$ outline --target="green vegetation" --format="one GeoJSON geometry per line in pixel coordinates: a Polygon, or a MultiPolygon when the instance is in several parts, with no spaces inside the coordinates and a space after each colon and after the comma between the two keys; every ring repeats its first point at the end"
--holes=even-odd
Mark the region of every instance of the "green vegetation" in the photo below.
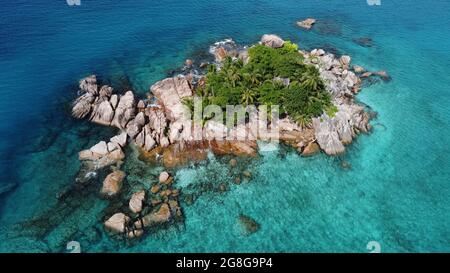
{"type": "Polygon", "coordinates": [[[303,57],[298,51],[298,46],[290,42],[286,42],[282,48],[275,49],[261,45],[257,45],[249,49],[250,62],[245,64],[240,60],[233,60],[227,57],[220,71],[214,64],[209,67],[204,86],[197,89],[196,93],[204,99],[203,104],[215,104],[224,108],[228,105],[242,104],[247,105],[253,104],[257,105],[279,105],[281,114],[288,114],[296,120],[300,125],[304,126],[310,123],[312,117],[319,116],[325,111],[334,115],[336,108],[332,105],[329,93],[325,90],[325,86],[320,77],[318,70],[313,66],[304,64],[303,57]],[[289,79],[288,87],[283,83],[283,79],[289,79]]]}

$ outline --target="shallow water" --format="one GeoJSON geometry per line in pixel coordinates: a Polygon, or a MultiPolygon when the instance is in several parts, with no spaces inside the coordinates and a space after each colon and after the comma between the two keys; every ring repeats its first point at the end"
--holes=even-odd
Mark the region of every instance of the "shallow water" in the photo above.
{"type": "MultiPolygon", "coordinates": [[[[234,1],[143,1],[83,1],[80,7],[69,7],[62,0],[56,3],[40,0],[31,2],[22,0],[0,6],[0,104],[0,167],[0,222],[0,251],[65,251],[67,241],[79,240],[83,251],[135,252],[192,252],[197,251],[366,252],[366,244],[373,240],[381,242],[382,252],[427,252],[450,251],[450,168],[449,164],[450,92],[450,77],[446,71],[450,64],[450,2],[443,0],[435,0],[432,5],[425,1],[382,1],[382,6],[368,6],[364,0],[344,1],[234,1]],[[387,83],[377,83],[363,89],[357,98],[378,113],[373,132],[359,137],[341,158],[332,158],[322,155],[305,159],[285,147],[250,161],[240,159],[240,168],[252,170],[252,179],[239,185],[231,184],[227,193],[205,192],[191,205],[184,204],[185,223],[147,236],[138,242],[129,244],[110,239],[103,231],[101,221],[108,212],[109,203],[97,197],[98,184],[79,191],[62,203],[55,196],[71,185],[79,166],[77,152],[113,135],[116,131],[71,119],[67,112],[68,104],[75,96],[77,80],[93,72],[120,90],[131,89],[144,94],[150,85],[181,65],[186,58],[198,58],[215,41],[231,37],[241,44],[253,44],[263,33],[276,33],[299,44],[304,50],[319,47],[352,56],[353,62],[372,70],[387,70],[393,80],[387,83]],[[260,231],[246,236],[236,220],[241,213],[250,216],[260,224],[260,231]],[[310,16],[320,19],[312,31],[295,28],[295,21],[310,16]],[[353,40],[368,36],[374,41],[371,47],[360,46],[353,40]],[[29,225],[18,224],[43,215],[29,225]],[[349,162],[351,169],[342,169],[342,161],[349,162]]],[[[176,170],[176,185],[188,192],[201,183],[229,183],[235,174],[227,166],[227,158],[210,157],[206,162],[176,170]]],[[[143,164],[130,150],[125,166],[131,187],[146,187],[162,169],[143,164]]]]}

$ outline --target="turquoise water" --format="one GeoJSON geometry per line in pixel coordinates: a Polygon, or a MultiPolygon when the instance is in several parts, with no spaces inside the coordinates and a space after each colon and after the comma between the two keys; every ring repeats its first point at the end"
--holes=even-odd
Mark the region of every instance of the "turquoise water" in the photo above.
{"type": "MultiPolygon", "coordinates": [[[[449,154],[450,102],[450,76],[447,72],[450,62],[450,3],[444,0],[426,1],[381,0],[382,6],[368,6],[365,0],[343,1],[234,1],[199,0],[195,1],[131,1],[81,0],[81,7],[69,7],[63,0],[55,3],[40,0],[3,3],[0,7],[0,127],[1,138],[0,145],[0,252],[63,252],[68,241],[79,240],[83,251],[134,252],[254,251],[269,252],[367,252],[366,245],[369,241],[379,241],[384,252],[450,252],[450,158],[449,154]],[[353,57],[353,62],[372,70],[387,70],[392,77],[391,82],[374,84],[363,89],[357,98],[378,113],[373,132],[358,138],[341,158],[332,158],[322,155],[311,158],[301,158],[295,152],[284,147],[253,160],[240,159],[240,168],[252,170],[252,179],[239,185],[232,184],[226,193],[204,192],[193,205],[182,204],[186,218],[185,223],[149,235],[131,245],[110,238],[103,232],[101,221],[109,213],[109,202],[97,197],[98,183],[76,192],[61,202],[55,197],[71,186],[79,166],[77,152],[113,135],[114,130],[71,119],[67,111],[70,100],[74,98],[78,79],[90,73],[96,73],[120,90],[130,88],[142,94],[155,82],[183,63],[186,58],[199,58],[212,42],[231,37],[241,44],[254,44],[263,33],[276,33],[299,44],[301,48],[323,47],[353,57]],[[241,213],[253,217],[260,225],[260,230],[252,235],[244,235],[236,219],[241,213]],[[320,20],[311,32],[295,28],[295,20],[311,16],[320,20]],[[373,47],[362,47],[353,41],[361,37],[371,37],[373,47]],[[349,162],[351,169],[342,169],[342,161],[349,162]]],[[[212,154],[206,162],[176,170],[176,184],[187,193],[203,182],[218,183],[229,182],[234,175],[227,165],[228,158],[215,158],[212,154]]],[[[145,165],[129,150],[125,168],[131,188],[146,187],[162,169],[145,165]]]]}

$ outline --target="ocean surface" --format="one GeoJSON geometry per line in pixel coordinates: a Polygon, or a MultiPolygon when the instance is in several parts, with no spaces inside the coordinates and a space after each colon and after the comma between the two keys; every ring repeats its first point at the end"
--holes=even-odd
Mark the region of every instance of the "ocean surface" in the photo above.
{"type": "MultiPolygon", "coordinates": [[[[382,252],[450,252],[450,77],[450,2],[446,0],[381,0],[381,6],[369,6],[366,0],[276,0],[200,0],[134,1],[81,0],[81,6],[69,6],[65,1],[2,1],[0,11],[0,252],[67,252],[66,243],[79,240],[82,252],[368,252],[367,245],[370,241],[379,242],[382,252]],[[342,157],[329,157],[322,154],[311,158],[302,158],[293,150],[283,147],[276,151],[263,153],[255,160],[239,159],[240,168],[248,169],[254,174],[250,181],[231,186],[226,193],[205,192],[191,205],[183,204],[185,223],[151,233],[138,241],[126,243],[109,237],[103,230],[102,220],[108,213],[109,202],[98,197],[99,184],[82,189],[65,202],[59,202],[57,196],[72,186],[79,167],[77,152],[114,135],[114,130],[70,118],[70,101],[75,98],[79,79],[93,72],[120,91],[130,89],[144,95],[151,85],[182,65],[185,59],[204,56],[213,42],[231,37],[240,44],[254,44],[264,33],[274,33],[298,43],[301,49],[324,48],[335,53],[351,55],[354,63],[371,70],[385,70],[393,77],[389,83],[378,82],[364,88],[357,98],[378,113],[371,134],[359,136],[342,157]],[[260,223],[260,230],[250,235],[244,233],[236,220],[240,214],[248,215],[260,223]],[[306,31],[295,27],[295,21],[309,17],[317,18],[318,22],[312,30],[306,31]],[[363,46],[355,42],[362,37],[372,38],[372,46],[363,46]],[[345,161],[351,168],[341,168],[345,161]]],[[[188,191],[200,182],[220,183],[230,179],[228,159],[211,156],[205,162],[173,170],[176,175],[176,186],[188,191]]],[[[163,168],[149,166],[140,161],[133,150],[129,148],[125,169],[130,187],[146,187],[163,168]]]]}

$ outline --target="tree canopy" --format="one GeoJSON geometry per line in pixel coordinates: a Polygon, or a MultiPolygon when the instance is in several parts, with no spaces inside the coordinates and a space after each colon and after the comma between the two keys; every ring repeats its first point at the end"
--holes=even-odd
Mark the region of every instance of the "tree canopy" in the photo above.
{"type": "Polygon", "coordinates": [[[235,105],[239,104],[248,105],[253,104],[257,106],[262,105],[279,105],[281,114],[288,114],[301,125],[307,125],[312,118],[320,115],[324,112],[334,112],[334,107],[331,102],[330,94],[326,90],[318,70],[313,66],[304,63],[303,57],[298,51],[297,45],[287,41],[282,48],[276,49],[262,45],[255,45],[249,49],[249,61],[246,65],[239,59],[233,60],[230,56],[225,59],[220,69],[213,65],[209,66],[204,86],[197,89],[196,93],[204,98],[206,104],[215,104],[224,108],[228,105],[235,105]]]}

